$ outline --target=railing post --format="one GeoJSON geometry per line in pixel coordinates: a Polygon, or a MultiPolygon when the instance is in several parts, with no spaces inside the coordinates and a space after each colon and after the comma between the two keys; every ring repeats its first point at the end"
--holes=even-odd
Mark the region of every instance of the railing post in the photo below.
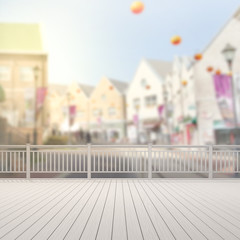
{"type": "Polygon", "coordinates": [[[91,179],[91,145],[89,142],[87,145],[87,162],[88,160],[87,165],[87,175],[88,179],[91,179]]]}
{"type": "Polygon", "coordinates": [[[209,148],[209,174],[208,178],[211,179],[213,178],[213,145],[210,145],[209,148]]]}
{"type": "Polygon", "coordinates": [[[28,144],[30,143],[26,144],[26,178],[29,179],[30,179],[30,144],[28,144]]]}
{"type": "Polygon", "coordinates": [[[148,145],[148,178],[151,179],[152,177],[152,145],[150,142],[148,145]]]}

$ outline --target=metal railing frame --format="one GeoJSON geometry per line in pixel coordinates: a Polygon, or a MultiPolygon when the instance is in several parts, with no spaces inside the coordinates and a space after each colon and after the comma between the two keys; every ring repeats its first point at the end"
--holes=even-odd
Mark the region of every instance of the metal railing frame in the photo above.
{"type": "MultiPolygon", "coordinates": [[[[94,145],[90,144],[84,145],[32,145],[28,144],[24,145],[0,145],[0,153],[4,149],[21,149],[21,151],[25,151],[25,160],[26,168],[22,167],[27,170],[20,171],[21,173],[25,173],[27,179],[31,179],[31,173],[34,173],[35,171],[31,171],[31,153],[41,150],[54,149],[53,152],[55,152],[61,149],[66,149],[61,152],[71,153],[75,149],[83,148],[87,158],[86,163],[87,164],[86,168],[87,178],[90,179],[93,172],[92,169],[92,157],[95,151],[99,149],[100,153],[102,148],[109,151],[112,149],[125,149],[123,148],[132,149],[144,149],[148,153],[147,162],[147,175],[150,180],[153,174],[153,154],[154,150],[162,148],[167,150],[163,151],[166,152],[175,151],[171,149],[205,149],[208,154],[207,161],[208,159],[208,169],[204,172],[208,174],[208,178],[212,179],[214,174],[213,165],[213,156],[214,152],[216,155],[221,151],[225,154],[226,152],[235,156],[234,154],[237,153],[237,165],[239,160],[238,155],[238,151],[234,151],[231,149],[239,148],[240,153],[240,145],[215,145],[197,146],[175,145],[177,146],[169,145],[153,145],[150,143],[147,145],[94,145]],[[225,149],[225,153],[222,149],[225,149]],[[219,148],[220,150],[215,150],[219,148]],[[65,150],[70,149],[72,150],[65,150]]],[[[114,173],[114,171],[107,171],[100,172],[103,173],[114,173]]],[[[193,171],[191,171],[187,171],[187,173],[197,173],[193,171]]],[[[237,166],[237,172],[240,172],[239,166],[237,166]]],[[[5,173],[2,166],[2,172],[0,173],[5,173]]],[[[224,163],[226,168],[226,158],[224,163]]],[[[43,173],[47,173],[49,171],[43,171],[43,173]]],[[[55,172],[60,173],[59,169],[55,172]]],[[[216,165],[216,172],[218,173],[216,165]]],[[[170,170],[169,173],[173,173],[170,170]]],[[[136,171],[135,173],[140,173],[136,171]]],[[[94,159],[95,161],[95,154],[94,159]]],[[[3,157],[2,160],[3,163],[3,157]]]]}

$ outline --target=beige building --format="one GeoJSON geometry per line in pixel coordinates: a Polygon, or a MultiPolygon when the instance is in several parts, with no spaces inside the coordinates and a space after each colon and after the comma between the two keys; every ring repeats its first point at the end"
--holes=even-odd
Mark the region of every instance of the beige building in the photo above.
{"type": "Polygon", "coordinates": [[[80,84],[75,82],[75,83],[70,84],[66,89],[66,91],[62,100],[62,111],[64,118],[62,122],[61,121],[60,131],[62,132],[66,132],[70,131],[73,132],[77,132],[80,130],[84,131],[88,131],[89,127],[89,99],[94,87],[89,85],[84,84],[80,84]],[[72,105],[75,109],[75,112],[74,117],[72,122],[70,124],[69,113],[69,109],[72,105]]]}
{"type": "MultiPolygon", "coordinates": [[[[1,105],[0,115],[4,118],[6,118],[10,129],[19,134],[25,136],[28,132],[31,143],[32,141],[33,129],[35,125],[35,99],[36,87],[47,87],[47,64],[48,60],[47,55],[43,50],[40,28],[38,24],[26,24],[0,23],[0,84],[4,89],[6,97],[5,101],[1,105]]],[[[36,126],[38,130],[38,142],[40,142],[41,136],[44,128],[47,127],[47,110],[45,104],[38,112],[36,122],[36,126]]]]}
{"type": "Polygon", "coordinates": [[[127,88],[128,84],[125,82],[118,81],[107,77],[103,77],[99,83],[93,91],[90,98],[90,113],[89,111],[90,119],[90,131],[94,142],[106,142],[104,141],[113,142],[121,142],[126,135],[125,112],[125,92],[127,88]]]}
{"type": "Polygon", "coordinates": [[[64,119],[63,104],[64,104],[67,87],[66,85],[54,84],[49,84],[48,90],[48,94],[46,99],[46,103],[48,106],[48,120],[49,130],[47,134],[48,135],[53,134],[55,130],[55,132],[59,132],[60,130],[61,124],[63,123],[64,119]]]}

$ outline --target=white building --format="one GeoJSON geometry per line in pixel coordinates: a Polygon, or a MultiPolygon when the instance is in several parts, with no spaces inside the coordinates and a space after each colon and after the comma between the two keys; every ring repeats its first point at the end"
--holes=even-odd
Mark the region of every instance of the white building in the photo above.
{"type": "Polygon", "coordinates": [[[163,90],[163,83],[166,76],[171,70],[172,63],[156,60],[151,60],[143,59],[140,63],[135,74],[134,78],[130,84],[126,94],[127,104],[127,120],[128,124],[127,131],[128,138],[130,142],[147,142],[151,140],[154,142],[162,136],[167,134],[166,125],[160,118],[161,117],[158,108],[164,105],[163,90]]]}
{"type": "MultiPolygon", "coordinates": [[[[239,105],[239,81],[238,81],[240,73],[240,53],[239,49],[240,37],[240,8],[231,18],[224,27],[210,43],[203,52],[203,59],[196,64],[194,70],[194,76],[196,85],[195,90],[198,111],[197,116],[198,114],[199,142],[200,144],[213,143],[215,142],[220,143],[221,139],[225,143],[231,143],[230,138],[231,133],[224,136],[215,138],[215,135],[218,129],[224,129],[227,131],[216,97],[213,79],[213,75],[218,68],[224,75],[230,72],[227,63],[223,56],[222,51],[228,43],[237,49],[233,64],[233,69],[232,71],[235,82],[235,88],[236,104],[239,105]],[[206,69],[211,67],[215,70],[210,74],[206,69]]],[[[239,111],[237,111],[238,120],[239,118],[239,111]]],[[[228,129],[229,132],[231,129],[228,129]]]]}
{"type": "Polygon", "coordinates": [[[174,144],[197,144],[196,118],[196,109],[195,90],[195,86],[193,76],[193,62],[192,58],[184,56],[185,57],[175,57],[173,61],[173,67],[171,73],[167,75],[165,82],[168,113],[167,116],[167,123],[171,136],[171,142],[174,144]]]}

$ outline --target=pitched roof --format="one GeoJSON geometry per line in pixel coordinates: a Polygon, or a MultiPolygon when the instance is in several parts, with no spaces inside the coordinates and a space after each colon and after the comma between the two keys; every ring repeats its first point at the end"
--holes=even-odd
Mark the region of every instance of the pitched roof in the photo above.
{"type": "Polygon", "coordinates": [[[23,51],[42,51],[42,44],[41,37],[40,28],[38,24],[29,24],[9,23],[0,23],[0,50],[4,50],[23,51]]]}
{"type": "Polygon", "coordinates": [[[165,78],[168,73],[172,70],[172,63],[170,62],[160,60],[146,59],[146,61],[152,68],[157,74],[163,78],[165,78]]]}
{"type": "Polygon", "coordinates": [[[79,86],[86,95],[87,96],[89,97],[94,89],[94,87],[89,85],[81,84],[79,84],[79,86]]]}
{"type": "Polygon", "coordinates": [[[119,92],[124,93],[128,86],[128,83],[121,81],[109,78],[108,78],[111,83],[117,88],[119,92]]]}

